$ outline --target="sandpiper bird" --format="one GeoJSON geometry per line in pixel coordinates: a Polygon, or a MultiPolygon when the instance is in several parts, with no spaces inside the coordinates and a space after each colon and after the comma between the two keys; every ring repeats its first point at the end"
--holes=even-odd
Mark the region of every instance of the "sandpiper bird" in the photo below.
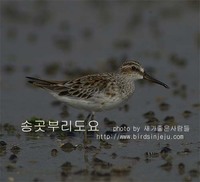
{"type": "Polygon", "coordinates": [[[136,61],[127,61],[123,63],[118,72],[114,73],[106,73],[89,75],[81,77],[76,79],[64,81],[49,81],[41,79],[30,77],[26,77],[30,80],[28,82],[38,87],[40,87],[50,92],[54,96],[61,101],[65,102],[69,105],[73,107],[86,110],[90,112],[90,113],[87,117],[86,121],[94,117],[94,113],[97,112],[110,109],[117,107],[128,99],[134,92],[135,88],[134,81],[140,79],[145,79],[163,86],[166,88],[170,88],[166,84],[152,77],[144,71],[144,68],[136,61]]]}

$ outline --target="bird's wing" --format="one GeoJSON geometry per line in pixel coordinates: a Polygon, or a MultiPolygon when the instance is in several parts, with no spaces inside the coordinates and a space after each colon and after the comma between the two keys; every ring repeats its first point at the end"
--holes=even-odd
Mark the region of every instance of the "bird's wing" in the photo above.
{"type": "Polygon", "coordinates": [[[107,77],[102,75],[90,75],[88,76],[84,76],[80,78],[74,79],[76,80],[69,81],[65,83],[63,88],[59,93],[60,96],[67,96],[76,97],[84,99],[87,99],[93,96],[93,95],[102,91],[106,88],[109,81],[107,77]]]}
{"type": "Polygon", "coordinates": [[[109,79],[108,75],[107,75],[101,74],[103,75],[91,75],[85,76],[69,81],[49,81],[31,77],[26,77],[30,80],[28,82],[34,85],[48,90],[58,94],[60,96],[76,97],[78,98],[87,99],[91,97],[96,93],[103,91],[107,86],[109,83],[109,79]]]}

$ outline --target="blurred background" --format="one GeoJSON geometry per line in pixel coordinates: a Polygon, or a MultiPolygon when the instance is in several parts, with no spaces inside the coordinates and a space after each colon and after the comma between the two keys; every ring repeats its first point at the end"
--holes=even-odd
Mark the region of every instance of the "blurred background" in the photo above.
{"type": "MultiPolygon", "coordinates": [[[[56,1],[38,0],[32,1],[0,0],[1,10],[0,25],[1,37],[1,48],[0,52],[1,70],[0,82],[1,88],[1,116],[2,140],[7,140],[10,146],[18,143],[22,149],[27,145],[34,148],[34,152],[29,149],[22,151],[21,156],[25,157],[27,153],[38,153],[42,147],[43,153],[39,159],[47,157],[45,152],[58,145],[47,139],[30,143],[24,138],[22,142],[14,137],[9,138],[4,130],[5,123],[12,124],[21,135],[21,123],[34,116],[38,118],[60,120],[66,119],[73,120],[88,115],[83,111],[79,111],[55,100],[51,95],[40,89],[35,89],[27,83],[26,76],[33,76],[51,80],[62,80],[75,78],[81,75],[113,71],[117,71],[122,62],[128,59],[138,60],[150,74],[169,85],[171,89],[167,90],[160,86],[141,81],[136,82],[136,92],[129,102],[118,109],[96,114],[96,120],[100,122],[100,127],[104,132],[106,128],[103,121],[107,118],[114,120],[118,126],[124,123],[129,126],[134,124],[143,127],[146,121],[142,114],[153,111],[161,122],[168,116],[173,117],[177,124],[186,124],[190,126],[190,131],[187,135],[186,143],[194,142],[193,149],[197,152],[183,160],[189,165],[186,172],[182,176],[178,174],[160,169],[158,173],[154,172],[160,164],[160,160],[155,161],[150,168],[139,165],[137,169],[130,171],[124,179],[140,181],[163,179],[167,176],[173,181],[188,179],[197,180],[199,178],[190,175],[190,170],[197,167],[199,149],[196,145],[199,141],[199,129],[200,87],[199,72],[200,66],[199,54],[200,42],[199,19],[199,1],[96,1],[75,1],[65,0],[56,1]],[[145,177],[139,170],[148,172],[152,168],[151,177],[145,177]],[[189,117],[185,117],[185,112],[189,117]]],[[[56,174],[61,170],[54,166],[59,166],[65,153],[60,155],[57,162],[52,167],[52,160],[42,164],[35,159],[28,157],[27,161],[21,158],[21,166],[29,165],[33,173],[31,180],[57,180],[61,178],[56,174]],[[40,173],[35,169],[40,164],[39,170],[43,176],[38,177],[40,173]],[[41,166],[45,167],[45,172],[41,172],[41,166]],[[36,164],[30,163],[34,159],[36,164]]],[[[108,160],[111,153],[115,152],[119,155],[134,156],[140,156],[150,149],[154,150],[158,143],[141,143],[138,149],[133,149],[134,141],[127,142],[126,147],[116,144],[117,141],[112,141],[116,146],[109,151],[101,155],[108,160]]],[[[185,148],[177,145],[177,141],[170,141],[176,152],[185,148]]],[[[4,173],[2,180],[8,179],[10,174],[3,165],[1,168],[4,173]]],[[[23,180],[29,180],[29,176],[20,168],[23,180]]],[[[2,160],[7,164],[9,156],[9,152],[2,160]]],[[[80,153],[72,153],[72,158],[80,157],[80,153]]],[[[21,179],[16,173],[11,173],[14,179],[21,179]]],[[[167,142],[159,141],[160,148],[165,146],[167,142]]],[[[121,159],[115,164],[128,163],[121,159]]],[[[80,158],[73,164],[79,166],[80,158]]],[[[176,167],[182,159],[178,159],[175,164],[176,167]]],[[[81,178],[72,176],[72,181],[81,178]]],[[[19,172],[19,167],[14,168],[19,172]]],[[[87,176],[88,181],[92,176],[87,176]]]]}

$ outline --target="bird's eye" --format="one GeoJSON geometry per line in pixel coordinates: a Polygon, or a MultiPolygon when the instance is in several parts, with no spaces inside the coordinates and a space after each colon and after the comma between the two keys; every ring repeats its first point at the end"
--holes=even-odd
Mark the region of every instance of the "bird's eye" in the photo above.
{"type": "Polygon", "coordinates": [[[132,70],[135,71],[137,69],[133,66],[132,65],[132,70]]]}

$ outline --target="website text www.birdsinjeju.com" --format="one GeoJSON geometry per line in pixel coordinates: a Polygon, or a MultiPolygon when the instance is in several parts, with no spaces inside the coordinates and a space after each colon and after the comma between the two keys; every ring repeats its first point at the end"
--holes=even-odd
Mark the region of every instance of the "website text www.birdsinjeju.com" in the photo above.
{"type": "Polygon", "coordinates": [[[95,132],[96,136],[96,139],[101,140],[130,140],[128,139],[137,140],[182,140],[185,138],[184,134],[189,132],[191,130],[190,129],[189,125],[172,125],[174,126],[168,125],[146,125],[143,127],[133,125],[131,126],[121,125],[123,126],[115,126],[111,127],[108,131],[102,134],[101,130],[99,130],[99,125],[98,121],[94,120],[90,121],[86,124],[83,120],[79,120],[73,121],[75,122],[64,120],[66,121],[56,121],[48,120],[50,121],[40,120],[32,120],[30,121],[26,120],[25,122],[21,123],[21,126],[22,132],[26,133],[33,132],[37,133],[52,132],[83,132],[87,130],[89,132],[95,132]]]}

